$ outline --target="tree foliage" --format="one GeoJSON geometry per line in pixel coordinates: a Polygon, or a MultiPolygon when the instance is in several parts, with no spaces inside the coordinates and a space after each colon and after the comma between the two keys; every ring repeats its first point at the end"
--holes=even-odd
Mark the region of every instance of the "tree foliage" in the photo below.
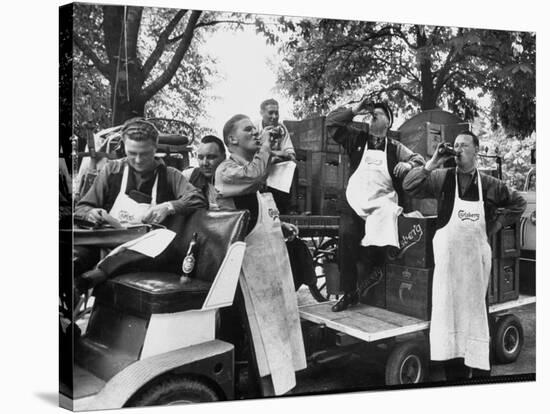
{"type": "Polygon", "coordinates": [[[525,136],[534,130],[535,94],[534,86],[535,68],[535,37],[533,33],[521,33],[479,29],[323,19],[281,19],[277,28],[258,27],[273,44],[279,42],[284,61],[279,73],[279,87],[296,101],[295,116],[300,117],[325,112],[337,104],[367,95],[375,99],[387,99],[406,114],[439,107],[449,110],[469,121],[477,115],[479,108],[477,101],[468,92],[479,88],[484,92],[492,92],[499,103],[493,113],[495,126],[500,121],[510,131],[525,136]],[[521,107],[521,111],[511,111],[518,103],[521,107]]]}
{"type": "Polygon", "coordinates": [[[74,100],[75,122],[77,130],[83,121],[90,120],[98,127],[103,128],[121,123],[133,116],[149,116],[179,118],[197,127],[196,120],[208,101],[207,94],[211,79],[216,76],[214,59],[200,51],[206,33],[223,24],[238,28],[243,24],[234,14],[172,9],[74,4],[74,100]]]}

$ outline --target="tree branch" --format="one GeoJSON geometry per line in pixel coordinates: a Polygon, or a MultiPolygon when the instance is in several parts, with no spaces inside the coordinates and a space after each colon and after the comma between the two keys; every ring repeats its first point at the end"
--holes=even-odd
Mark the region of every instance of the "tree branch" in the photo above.
{"type": "Polygon", "coordinates": [[[159,39],[153,51],[144,64],[143,69],[143,79],[147,79],[151,71],[158,61],[162,55],[166,47],[169,42],[169,37],[177,25],[184,16],[189,10],[179,10],[173,17],[161,34],[160,33],[159,39]]]}
{"type": "Polygon", "coordinates": [[[196,10],[192,12],[184,32],[184,35],[165,71],[156,79],[153,82],[143,89],[142,94],[143,99],[147,101],[170,81],[176,72],[184,56],[188,49],[193,38],[193,33],[198,20],[202,12],[196,10]]]}
{"type": "MultiPolygon", "coordinates": [[[[216,21],[211,21],[197,24],[194,28],[199,28],[204,27],[213,26],[217,24],[226,23],[241,25],[253,25],[256,23],[250,22],[244,22],[236,20],[214,20],[216,21]]],[[[180,40],[184,37],[184,34],[180,35],[168,40],[168,44],[171,44],[176,42],[180,40]]]]}
{"type": "Polygon", "coordinates": [[[100,72],[104,76],[109,80],[109,65],[103,62],[87,44],[74,32],[73,36],[74,44],[81,50],[84,55],[92,61],[94,65],[100,72]]]}
{"type": "Polygon", "coordinates": [[[378,93],[395,91],[399,91],[411,99],[415,101],[419,104],[423,103],[422,102],[421,98],[420,98],[409,91],[405,89],[400,85],[395,84],[388,87],[382,89],[378,91],[378,93]]]}

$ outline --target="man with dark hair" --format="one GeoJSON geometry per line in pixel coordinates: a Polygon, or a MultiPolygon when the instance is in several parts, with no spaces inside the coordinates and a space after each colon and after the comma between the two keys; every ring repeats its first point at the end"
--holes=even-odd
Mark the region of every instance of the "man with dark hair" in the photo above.
{"type": "Polygon", "coordinates": [[[485,376],[490,373],[489,350],[489,332],[486,297],[491,267],[491,249],[488,238],[505,226],[519,219],[527,203],[517,192],[508,189],[503,182],[491,176],[478,173],[476,157],[480,145],[476,135],[468,130],[457,136],[454,143],[456,168],[438,168],[453,156],[436,150],[425,166],[414,168],[405,178],[403,187],[410,195],[420,198],[436,198],[438,202],[437,230],[433,239],[434,258],[435,264],[433,279],[430,337],[431,360],[446,361],[445,368],[448,380],[485,376]]]}
{"type": "Polygon", "coordinates": [[[167,167],[161,159],[155,157],[158,141],[158,131],[152,123],[139,119],[132,119],[125,124],[121,132],[126,154],[125,158],[108,162],[98,175],[89,191],[78,202],[75,209],[75,215],[99,224],[105,222],[108,215],[122,223],[134,224],[139,223],[161,223],[171,214],[183,214],[205,207],[205,201],[201,193],[186,180],[176,168],[167,167]]]}
{"type": "Polygon", "coordinates": [[[277,101],[271,98],[262,102],[260,106],[260,114],[262,118],[257,122],[257,128],[260,133],[267,127],[274,127],[274,141],[272,147],[274,156],[282,160],[295,160],[296,157],[294,147],[290,138],[290,135],[287,129],[283,123],[279,122],[279,105],[277,101]]]}
{"type": "MultiPolygon", "coordinates": [[[[125,158],[108,162],[98,175],[90,189],[76,205],[75,216],[97,224],[116,222],[124,225],[144,223],[161,224],[171,215],[187,215],[199,209],[207,207],[206,200],[202,193],[188,182],[177,169],[165,165],[162,159],[155,157],[159,132],[153,124],[142,119],[130,119],[124,126],[121,132],[126,154],[125,158]]],[[[74,253],[75,258],[74,271],[75,275],[79,275],[94,266],[99,260],[99,249],[82,246],[75,246],[74,253]]],[[[79,279],[84,289],[96,284],[106,278],[109,271],[94,269],[79,279]]],[[[110,266],[117,269],[117,263],[126,260],[118,258],[110,266]]]]}
{"type": "Polygon", "coordinates": [[[182,173],[192,185],[201,190],[208,201],[210,209],[217,209],[217,193],[214,186],[214,179],[216,170],[221,162],[225,161],[226,155],[226,151],[223,142],[217,137],[213,135],[207,135],[202,138],[197,150],[198,167],[185,169],[182,173]]]}
{"type": "Polygon", "coordinates": [[[343,146],[350,159],[351,174],[346,191],[346,201],[340,218],[339,237],[339,266],[341,278],[341,285],[344,295],[331,309],[335,312],[339,312],[358,302],[359,296],[357,285],[359,260],[364,266],[364,270],[367,274],[384,263],[387,245],[398,246],[397,219],[402,210],[399,204],[402,200],[401,180],[412,167],[425,164],[422,156],[414,153],[400,143],[387,137],[387,133],[393,122],[392,113],[388,105],[382,102],[373,105],[366,98],[348,109],[339,109],[329,114],[326,119],[327,135],[343,146]],[[371,113],[372,117],[368,132],[352,125],[353,116],[371,113]]]}

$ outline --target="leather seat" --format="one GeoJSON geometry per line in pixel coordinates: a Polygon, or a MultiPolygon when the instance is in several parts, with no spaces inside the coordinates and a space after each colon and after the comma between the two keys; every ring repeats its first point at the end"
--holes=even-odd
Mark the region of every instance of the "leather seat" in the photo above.
{"type": "Polygon", "coordinates": [[[139,315],[149,315],[153,313],[173,313],[191,309],[200,309],[229,247],[235,242],[244,240],[249,217],[248,211],[212,211],[200,210],[187,218],[176,218],[169,227],[177,232],[177,236],[163,254],[173,265],[168,267],[171,271],[141,271],[122,274],[97,286],[94,292],[97,302],[107,306],[122,307],[126,311],[139,315]],[[198,245],[195,268],[191,281],[184,284],[180,283],[181,272],[176,273],[174,268],[180,269],[194,232],[198,233],[198,245]]]}

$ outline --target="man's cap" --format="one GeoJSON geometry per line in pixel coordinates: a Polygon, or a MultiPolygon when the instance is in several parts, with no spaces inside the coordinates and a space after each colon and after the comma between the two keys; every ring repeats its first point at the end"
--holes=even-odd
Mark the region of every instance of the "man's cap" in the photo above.
{"type": "Polygon", "coordinates": [[[382,109],[385,113],[389,121],[388,130],[393,124],[393,114],[389,106],[386,102],[381,101],[381,102],[374,103],[373,108],[374,109],[378,108],[382,109]]]}
{"type": "Polygon", "coordinates": [[[134,118],[125,122],[121,131],[122,136],[132,140],[139,141],[150,140],[157,144],[159,132],[154,124],[141,118],[134,118]]]}

